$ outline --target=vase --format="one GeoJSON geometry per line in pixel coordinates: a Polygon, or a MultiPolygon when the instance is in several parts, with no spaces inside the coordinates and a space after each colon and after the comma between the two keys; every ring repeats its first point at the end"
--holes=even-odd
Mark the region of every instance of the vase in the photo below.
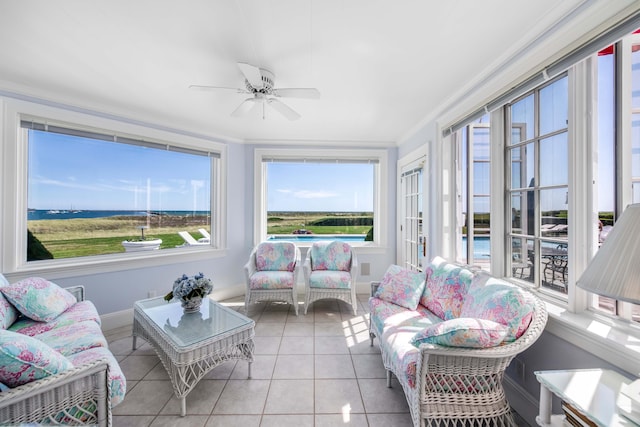
{"type": "Polygon", "coordinates": [[[200,297],[195,297],[187,300],[185,299],[181,300],[181,304],[184,311],[184,313],[190,313],[199,312],[200,307],[202,303],[202,298],[200,297]]]}

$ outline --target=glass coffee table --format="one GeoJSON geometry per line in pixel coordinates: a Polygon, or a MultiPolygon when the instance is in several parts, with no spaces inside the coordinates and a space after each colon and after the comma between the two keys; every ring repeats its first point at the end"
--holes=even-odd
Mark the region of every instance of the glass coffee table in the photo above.
{"type": "Polygon", "coordinates": [[[135,302],[134,307],[133,334],[133,349],[136,350],[136,338],[140,337],[147,341],[155,350],[168,373],[176,395],[181,401],[181,415],[186,416],[186,396],[209,371],[227,360],[239,359],[248,361],[248,378],[251,378],[251,363],[253,362],[255,321],[209,298],[204,299],[199,312],[184,314],[180,302],[166,302],[162,296],[135,302]]]}

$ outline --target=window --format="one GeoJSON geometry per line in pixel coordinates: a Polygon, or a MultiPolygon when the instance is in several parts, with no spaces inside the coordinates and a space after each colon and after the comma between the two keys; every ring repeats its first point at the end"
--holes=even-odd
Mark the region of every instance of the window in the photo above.
{"type": "Polygon", "coordinates": [[[380,218],[382,194],[380,184],[382,174],[386,174],[386,152],[366,150],[333,150],[329,152],[321,150],[256,150],[256,189],[263,189],[262,194],[257,195],[260,214],[256,223],[256,239],[294,240],[300,245],[310,244],[316,236],[336,236],[357,246],[373,243],[378,244],[382,240],[380,218]]]}
{"type": "MultiPolygon", "coordinates": [[[[597,194],[599,226],[598,243],[600,244],[605,240],[609,230],[614,224],[616,219],[627,204],[640,202],[640,35],[637,31],[618,42],[600,51],[597,56],[598,130],[598,181],[597,194]]],[[[590,302],[591,309],[640,321],[640,306],[616,301],[614,299],[593,295],[590,302]]]]}
{"type": "Polygon", "coordinates": [[[70,127],[49,125],[43,121],[23,120],[21,124],[23,141],[28,147],[27,192],[28,196],[26,261],[33,261],[79,257],[182,247],[189,246],[178,233],[185,230],[200,239],[199,244],[210,244],[212,158],[220,157],[211,153],[185,149],[169,145],[70,127]]]}
{"type": "Polygon", "coordinates": [[[507,133],[506,156],[508,163],[507,189],[509,197],[511,217],[508,226],[508,236],[511,252],[511,274],[515,277],[529,282],[544,289],[566,294],[568,283],[568,174],[568,77],[565,75],[521,97],[506,108],[510,132],[507,133]]]}
{"type": "Polygon", "coordinates": [[[456,132],[456,139],[459,143],[458,148],[458,163],[461,167],[461,175],[459,180],[458,191],[460,195],[460,204],[459,211],[463,214],[458,233],[460,246],[458,260],[463,263],[481,266],[483,269],[490,270],[490,238],[490,165],[490,133],[489,114],[456,132]]]}
{"type": "Polygon", "coordinates": [[[16,184],[5,188],[0,216],[4,243],[11,242],[3,252],[3,271],[7,273],[83,275],[120,269],[129,264],[144,267],[166,263],[168,259],[203,259],[215,252],[220,254],[226,243],[223,226],[225,217],[218,213],[224,194],[219,190],[224,171],[225,146],[214,141],[103,117],[22,101],[6,100],[3,141],[3,172],[8,181],[16,184]],[[185,245],[179,231],[189,231],[195,241],[202,239],[197,249],[185,245]],[[199,230],[210,236],[207,244],[199,230]],[[123,242],[133,243],[131,252],[123,242]]]}

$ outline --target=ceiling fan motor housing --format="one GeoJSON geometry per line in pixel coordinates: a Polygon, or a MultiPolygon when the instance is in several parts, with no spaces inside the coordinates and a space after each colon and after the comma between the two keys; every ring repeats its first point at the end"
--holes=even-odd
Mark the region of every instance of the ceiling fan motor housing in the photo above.
{"type": "Polygon", "coordinates": [[[261,78],[263,83],[263,87],[258,89],[251,85],[251,84],[245,77],[245,86],[248,91],[252,93],[261,93],[267,95],[272,95],[273,88],[274,84],[274,75],[271,71],[261,68],[260,69],[261,78]]]}

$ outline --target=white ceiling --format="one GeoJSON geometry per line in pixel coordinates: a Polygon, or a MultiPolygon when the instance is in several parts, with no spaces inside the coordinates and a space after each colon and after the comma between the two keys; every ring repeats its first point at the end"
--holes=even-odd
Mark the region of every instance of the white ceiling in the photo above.
{"type": "Polygon", "coordinates": [[[341,141],[374,144],[399,142],[426,117],[432,116],[526,46],[578,5],[591,2],[584,0],[445,0],[178,0],[24,0],[18,1],[0,0],[0,88],[4,93],[21,94],[178,129],[235,140],[258,142],[306,141],[310,142],[341,141]],[[259,115],[234,119],[229,114],[248,96],[231,92],[210,92],[189,90],[191,84],[243,87],[243,78],[236,64],[239,60],[274,71],[276,87],[316,87],[322,93],[319,100],[281,99],[303,116],[292,123],[269,109],[265,121],[259,115]]]}

